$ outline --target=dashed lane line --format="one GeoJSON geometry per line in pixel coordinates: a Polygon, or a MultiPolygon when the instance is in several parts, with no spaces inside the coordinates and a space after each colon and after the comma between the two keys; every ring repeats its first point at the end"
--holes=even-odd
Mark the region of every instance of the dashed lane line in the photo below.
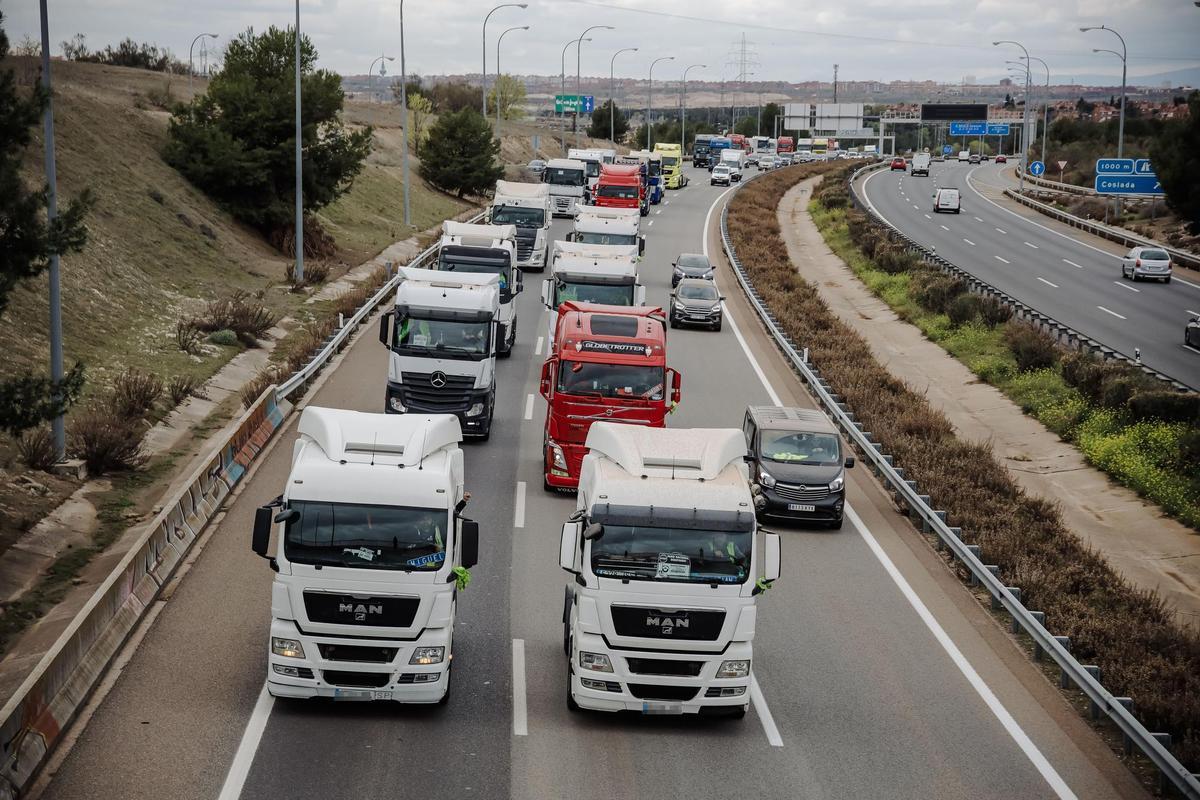
{"type": "Polygon", "coordinates": [[[1053,288],[1060,288],[1058,285],[1048,280],[1041,277],[1036,278],[1045,284],[1050,286],[1053,288]]]}
{"type": "Polygon", "coordinates": [[[1007,264],[1011,263],[1006,259],[1002,257],[997,255],[995,258],[1003,263],[1007,264]]]}
{"type": "Polygon", "coordinates": [[[1126,289],[1139,294],[1141,290],[1134,287],[1128,285],[1120,281],[1115,281],[1115,279],[1112,283],[1126,289]]]}
{"type": "Polygon", "coordinates": [[[1098,309],[1122,320],[1126,320],[1126,317],[1109,309],[1102,306],[1097,306],[1098,309]]]}
{"type": "Polygon", "coordinates": [[[963,241],[967,243],[968,245],[972,246],[976,246],[974,242],[968,239],[964,238],[963,237],[963,241]]]}

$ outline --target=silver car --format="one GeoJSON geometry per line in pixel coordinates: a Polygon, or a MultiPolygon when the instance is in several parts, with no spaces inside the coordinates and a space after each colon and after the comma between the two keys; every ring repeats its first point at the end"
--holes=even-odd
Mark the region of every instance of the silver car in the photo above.
{"type": "Polygon", "coordinates": [[[1170,257],[1166,251],[1156,247],[1133,247],[1122,259],[1121,269],[1123,278],[1135,281],[1142,279],[1157,279],[1166,283],[1170,283],[1172,271],[1170,257]]]}

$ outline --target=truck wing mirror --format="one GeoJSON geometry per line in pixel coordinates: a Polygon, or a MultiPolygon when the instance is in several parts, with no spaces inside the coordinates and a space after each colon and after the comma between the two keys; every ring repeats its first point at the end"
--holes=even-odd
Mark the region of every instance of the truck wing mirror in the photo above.
{"type": "Polygon", "coordinates": [[[552,308],[551,297],[553,288],[552,283],[552,279],[544,279],[543,282],[541,295],[543,304],[546,308],[552,308]]]}
{"type": "Polygon", "coordinates": [[[276,523],[290,523],[300,518],[300,514],[298,510],[294,509],[285,509],[274,515],[273,522],[276,523]]]}
{"type": "Polygon", "coordinates": [[[390,334],[391,320],[395,313],[390,311],[383,314],[380,319],[379,332],[379,339],[382,344],[389,345],[391,337],[390,334]]]}
{"type": "Polygon", "coordinates": [[[845,468],[853,468],[856,462],[854,457],[846,457],[844,464],[845,468]]]}
{"type": "Polygon", "coordinates": [[[646,240],[644,236],[639,236],[638,249],[639,256],[640,255],[644,254],[646,244],[646,240]]]}
{"type": "Polygon", "coordinates": [[[252,551],[261,557],[268,558],[268,554],[273,514],[272,508],[268,506],[263,506],[256,509],[252,537],[252,551]]]}
{"type": "Polygon", "coordinates": [[[575,230],[567,233],[566,240],[568,242],[575,242],[577,239],[575,230]]]}
{"type": "Polygon", "coordinates": [[[764,556],[764,580],[769,583],[779,579],[781,572],[781,542],[778,534],[767,532],[764,538],[765,551],[764,556]]]}
{"type": "Polygon", "coordinates": [[[603,537],[604,533],[604,525],[595,522],[588,525],[584,530],[582,535],[584,540],[590,541],[594,541],[603,537]]]}
{"type": "Polygon", "coordinates": [[[678,404],[681,397],[681,387],[682,381],[681,374],[672,368],[668,368],[668,375],[671,381],[671,400],[672,404],[678,404]]]}
{"type": "Polygon", "coordinates": [[[640,306],[645,305],[646,301],[645,302],[646,291],[644,286],[638,285],[635,288],[635,305],[640,306]]]}
{"type": "Polygon", "coordinates": [[[574,574],[579,574],[575,564],[575,555],[577,548],[577,540],[579,533],[579,522],[570,521],[562,525],[560,544],[560,567],[565,570],[574,574]]]}
{"type": "Polygon", "coordinates": [[[539,390],[541,395],[548,400],[551,386],[553,365],[558,360],[555,358],[550,358],[543,363],[541,368],[540,385],[539,390]]]}
{"type": "Polygon", "coordinates": [[[472,568],[478,563],[479,543],[479,526],[477,521],[466,519],[460,519],[460,543],[461,565],[465,568],[472,568]]]}

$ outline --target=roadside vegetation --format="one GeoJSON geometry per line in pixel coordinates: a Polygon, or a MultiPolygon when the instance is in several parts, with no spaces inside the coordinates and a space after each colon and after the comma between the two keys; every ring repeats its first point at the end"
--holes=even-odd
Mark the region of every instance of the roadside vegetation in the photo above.
{"type": "MultiPolygon", "coordinates": [[[[873,356],[867,342],[835,316],[789,260],[775,212],[784,193],[803,178],[825,172],[820,204],[828,211],[844,211],[850,203],[844,180],[852,166],[822,164],[789,167],[755,180],[734,195],[728,218],[732,242],[754,285],[793,341],[808,349],[813,362],[857,416],[938,508],[947,511],[947,523],[961,528],[964,542],[980,545],[985,561],[998,564],[1004,584],[1020,587],[1026,606],[1046,613],[1046,626],[1057,635],[1069,636],[1072,652],[1084,663],[1099,665],[1106,688],[1134,699],[1136,715],[1152,730],[1171,733],[1175,755],[1194,771],[1200,766],[1200,634],[1179,624],[1159,596],[1133,587],[1065,526],[1055,505],[1025,493],[995,458],[988,444],[958,440],[948,419],[929,404],[922,394],[891,375],[873,356]]],[[[1031,399],[1058,391],[1040,389],[1038,379],[1062,360],[1045,362],[1049,354],[1027,332],[984,304],[965,311],[972,301],[954,300],[964,347],[972,336],[985,340],[979,358],[991,357],[994,370],[1008,358],[1018,363],[1013,376],[1026,374],[1024,388],[1031,399]],[[983,334],[994,327],[1005,340],[1009,356],[983,334]]],[[[911,284],[920,283],[922,296],[940,296],[942,309],[961,294],[927,276],[915,281],[909,264],[892,272],[882,270],[877,283],[881,295],[903,305],[909,302],[911,284]]],[[[1077,435],[1088,440],[1110,434],[1106,424],[1118,415],[1096,411],[1097,421],[1077,435]]],[[[879,243],[876,259],[904,261],[901,253],[879,243]]],[[[1112,447],[1111,459],[1129,458],[1129,447],[1112,447]]],[[[1100,385],[1122,386],[1136,394],[1126,382],[1099,380],[1100,385]]],[[[1079,370],[1094,376],[1095,365],[1081,365],[1079,370]]]]}

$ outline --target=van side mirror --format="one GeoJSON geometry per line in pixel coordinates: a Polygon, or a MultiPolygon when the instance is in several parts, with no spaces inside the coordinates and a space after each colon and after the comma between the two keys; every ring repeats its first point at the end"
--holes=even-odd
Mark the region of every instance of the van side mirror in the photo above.
{"type": "Polygon", "coordinates": [[[479,526],[477,521],[466,519],[460,519],[460,543],[461,565],[468,569],[478,564],[479,544],[479,526]]]}
{"type": "Polygon", "coordinates": [[[263,506],[256,509],[252,537],[252,551],[260,557],[269,558],[268,553],[272,523],[272,519],[274,514],[273,509],[267,506],[263,506]]]}
{"type": "Polygon", "coordinates": [[[854,457],[848,457],[845,459],[844,466],[846,468],[853,468],[856,462],[854,457]]]}
{"type": "Polygon", "coordinates": [[[580,574],[576,568],[575,555],[577,548],[577,541],[579,534],[579,523],[571,521],[563,524],[560,536],[560,567],[564,570],[576,574],[580,574]]]}
{"type": "Polygon", "coordinates": [[[390,345],[391,337],[391,322],[394,312],[390,311],[383,314],[380,319],[379,332],[379,338],[380,342],[386,345],[390,345]]]}

